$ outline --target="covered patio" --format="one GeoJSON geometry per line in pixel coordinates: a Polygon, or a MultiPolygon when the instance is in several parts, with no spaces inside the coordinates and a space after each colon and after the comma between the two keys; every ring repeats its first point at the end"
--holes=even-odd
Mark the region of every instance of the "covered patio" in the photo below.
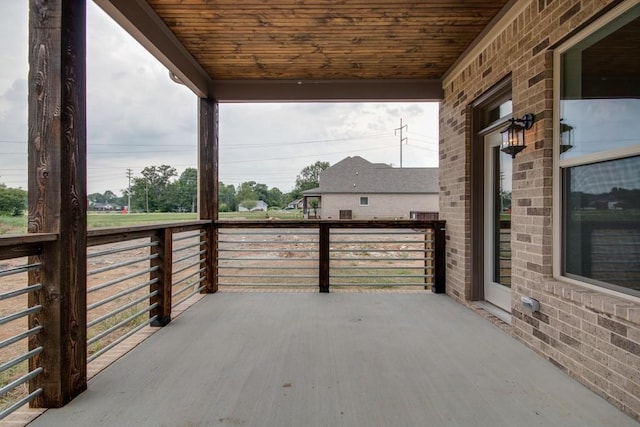
{"type": "MultiPolygon", "coordinates": [[[[632,100],[631,113],[637,112],[637,64],[620,67],[598,60],[605,51],[616,57],[636,57],[640,0],[363,1],[295,0],[98,0],[94,1],[166,66],[173,80],[190,88],[198,99],[198,221],[87,230],[86,8],[86,0],[29,1],[29,234],[0,238],[0,260],[25,260],[23,265],[0,272],[1,276],[24,275],[23,287],[2,293],[2,299],[22,298],[18,311],[1,319],[4,324],[22,318],[27,329],[1,341],[4,348],[19,342],[25,348],[2,363],[5,370],[29,363],[27,372],[3,387],[3,392],[22,387],[24,396],[1,413],[3,417],[27,402],[37,408],[52,408],[33,425],[407,425],[566,425],[570,426],[633,425],[640,417],[640,289],[635,275],[622,285],[607,283],[608,277],[591,277],[590,234],[573,261],[586,268],[568,276],[563,261],[565,217],[561,171],[611,161],[640,161],[635,119],[626,129],[637,139],[608,136],[590,143],[606,148],[610,137],[626,145],[617,150],[560,162],[560,156],[581,143],[561,144],[560,59],[575,67],[568,71],[587,80],[589,65],[604,64],[593,81],[599,98],[632,100]],[[439,221],[271,221],[235,223],[218,219],[219,103],[229,102],[348,101],[440,101],[439,182],[439,221]],[[290,271],[274,275],[238,273],[228,252],[247,252],[260,259],[256,249],[296,233],[303,235],[287,241],[285,269],[292,269],[292,254],[313,253],[300,278],[309,279],[316,293],[217,292],[226,267],[237,278],[283,279],[290,271]],[[340,293],[331,281],[352,274],[350,262],[374,253],[410,259],[420,293],[340,293]],[[131,333],[150,325],[163,328],[111,367],[88,382],[87,367],[91,359],[119,344],[119,338],[103,347],[98,340],[135,319],[138,323],[131,333]],[[332,239],[364,229],[385,234],[390,228],[411,236],[415,249],[395,240],[403,249],[364,248],[348,240],[340,250],[332,239]],[[503,153],[492,137],[519,116],[533,118],[518,131],[522,143],[505,172],[495,167],[503,153]],[[113,270],[92,260],[131,248],[143,254],[117,263],[117,268],[143,262],[143,270],[93,284],[89,278],[113,270]],[[594,48],[591,62],[569,60],[595,33],[608,43],[594,48]],[[276,236],[245,239],[249,249],[227,240],[237,227],[276,236]],[[171,308],[198,293],[209,294],[176,319],[171,308]],[[502,330],[480,316],[480,303],[502,314],[502,330]],[[124,294],[135,298],[109,312],[90,313],[124,294]],[[114,284],[136,277],[141,281],[113,296],[102,294],[114,284]],[[92,335],[91,328],[107,320],[116,324],[92,335]],[[513,187],[500,191],[501,178],[511,179],[513,187]],[[604,73],[618,84],[600,87],[604,73]],[[503,240],[500,222],[509,222],[509,233],[503,240]],[[348,261],[334,255],[351,251],[348,261]],[[504,273],[508,281],[492,283],[504,273]]],[[[622,217],[628,250],[619,270],[634,273],[640,245],[636,207],[622,206],[605,213],[622,217]]],[[[620,174],[618,165],[611,172],[617,187],[640,191],[637,174],[620,174]]],[[[571,86],[567,98],[590,102],[592,94],[571,86]]]]}
{"type": "Polygon", "coordinates": [[[141,426],[352,426],[552,426],[633,426],[637,423],[566,375],[471,310],[442,295],[421,292],[313,293],[220,292],[214,297],[207,296],[89,382],[87,390],[63,408],[49,410],[29,425],[34,426],[136,425],[141,426]]]}

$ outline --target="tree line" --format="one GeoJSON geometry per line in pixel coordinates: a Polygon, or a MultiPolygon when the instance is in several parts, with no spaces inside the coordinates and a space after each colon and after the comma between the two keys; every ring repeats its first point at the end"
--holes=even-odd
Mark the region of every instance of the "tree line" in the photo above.
{"type": "MultiPolygon", "coordinates": [[[[188,168],[179,175],[174,167],[166,165],[144,167],[138,176],[132,178],[129,188],[122,190],[122,197],[110,190],[101,193],[88,194],[89,209],[96,209],[96,207],[110,205],[112,209],[121,209],[126,206],[132,212],[196,212],[198,176],[196,168],[188,168]]],[[[303,168],[296,177],[294,189],[286,194],[276,187],[270,188],[265,184],[252,181],[246,181],[237,186],[219,182],[219,208],[220,212],[237,211],[239,204],[250,210],[261,200],[272,208],[284,208],[291,202],[302,197],[302,192],[319,186],[319,177],[321,172],[329,167],[329,162],[318,161],[303,168]]],[[[19,188],[12,188],[0,183],[0,215],[11,216],[19,216],[25,212],[27,205],[27,191],[19,188]]]]}
{"type": "MultiPolygon", "coordinates": [[[[129,210],[136,212],[195,212],[197,208],[197,170],[193,168],[188,168],[178,176],[176,169],[168,165],[144,167],[139,176],[132,178],[130,189],[124,189],[121,198],[109,190],[102,193],[95,193],[88,195],[90,206],[99,203],[122,207],[127,206],[130,200],[129,210]]],[[[276,187],[271,188],[266,184],[253,181],[246,181],[237,186],[220,182],[218,187],[219,208],[221,212],[237,211],[239,204],[250,210],[256,206],[258,201],[264,201],[269,207],[278,208],[284,208],[291,202],[302,197],[302,192],[318,186],[320,173],[329,166],[329,162],[318,161],[303,168],[296,177],[294,189],[290,192],[284,193],[276,187]]]]}

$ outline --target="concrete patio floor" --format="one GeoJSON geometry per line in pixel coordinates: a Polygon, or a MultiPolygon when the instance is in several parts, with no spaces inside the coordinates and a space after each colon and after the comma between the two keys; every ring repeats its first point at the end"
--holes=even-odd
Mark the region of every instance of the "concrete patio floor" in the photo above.
{"type": "Polygon", "coordinates": [[[64,408],[47,411],[29,426],[302,426],[495,426],[638,426],[636,422],[474,312],[447,297],[428,293],[220,293],[206,297],[89,382],[89,389],[64,408]]]}

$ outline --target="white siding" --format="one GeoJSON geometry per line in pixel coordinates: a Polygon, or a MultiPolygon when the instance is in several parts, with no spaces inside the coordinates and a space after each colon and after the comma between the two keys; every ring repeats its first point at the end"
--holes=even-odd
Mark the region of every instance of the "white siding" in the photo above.
{"type": "Polygon", "coordinates": [[[319,211],[323,219],[339,219],[339,210],[351,210],[353,215],[352,219],[409,219],[409,215],[411,211],[416,211],[437,212],[439,208],[439,196],[435,194],[365,194],[354,193],[350,194],[323,194],[319,211]],[[360,196],[368,197],[369,201],[368,206],[360,206],[360,196]]]}

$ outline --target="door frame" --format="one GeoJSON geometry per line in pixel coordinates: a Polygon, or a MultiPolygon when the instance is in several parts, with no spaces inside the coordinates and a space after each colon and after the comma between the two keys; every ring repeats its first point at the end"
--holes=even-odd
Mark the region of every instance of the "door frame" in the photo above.
{"type": "Polygon", "coordinates": [[[485,255],[484,257],[485,243],[484,233],[485,227],[485,194],[484,190],[485,168],[485,153],[484,136],[505,126],[511,116],[492,120],[490,112],[506,100],[511,99],[512,87],[511,75],[508,75],[470,104],[467,113],[471,120],[470,151],[471,162],[470,173],[471,235],[471,279],[470,300],[475,301],[484,300],[485,255]]]}
{"type": "MultiPolygon", "coordinates": [[[[511,288],[497,282],[495,277],[497,273],[496,268],[500,269],[500,253],[496,254],[496,246],[500,247],[501,231],[500,223],[496,228],[496,182],[499,164],[501,164],[501,156],[510,157],[499,151],[501,139],[499,134],[500,128],[484,134],[484,155],[485,166],[484,187],[485,191],[484,207],[485,217],[483,238],[484,238],[484,249],[483,253],[485,266],[483,282],[484,300],[507,312],[511,313],[511,288]],[[493,141],[487,141],[489,136],[498,137],[493,141]]],[[[507,178],[512,180],[512,175],[507,178]]]]}

